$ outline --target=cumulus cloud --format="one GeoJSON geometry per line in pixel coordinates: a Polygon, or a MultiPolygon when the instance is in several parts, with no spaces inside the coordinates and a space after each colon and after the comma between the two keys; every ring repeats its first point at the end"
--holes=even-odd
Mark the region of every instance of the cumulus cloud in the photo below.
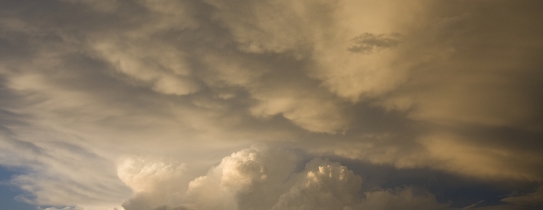
{"type": "Polygon", "coordinates": [[[285,209],[351,209],[361,185],[362,181],[361,177],[354,175],[352,171],[348,170],[346,167],[339,164],[320,159],[315,159],[306,164],[306,169],[297,178],[296,183],[285,193],[281,195],[278,202],[272,209],[276,210],[285,209]]]}
{"type": "Polygon", "coordinates": [[[157,182],[166,182],[171,184],[171,182],[176,180],[181,174],[183,170],[183,165],[169,164],[159,161],[150,160],[146,158],[128,158],[119,165],[117,169],[117,173],[120,179],[126,184],[132,188],[135,192],[143,191],[147,191],[151,189],[156,188],[157,182]]]}
{"type": "MultiPolygon", "coordinates": [[[[186,193],[182,196],[180,205],[167,205],[155,207],[158,203],[152,203],[148,200],[138,199],[137,196],[123,205],[125,209],[212,209],[271,209],[275,210],[288,209],[336,209],[340,210],[349,209],[441,209],[447,206],[436,201],[434,196],[424,191],[416,193],[413,187],[399,188],[391,190],[378,189],[363,193],[361,192],[362,178],[346,167],[337,162],[333,162],[326,159],[315,158],[306,163],[302,170],[305,157],[295,150],[261,145],[255,145],[250,148],[236,152],[222,159],[221,163],[208,171],[207,175],[199,177],[190,182],[186,193]]],[[[149,177],[148,181],[157,179],[154,177],[149,177]]]]}
{"type": "Polygon", "coordinates": [[[218,208],[239,209],[267,209],[275,202],[280,193],[288,186],[286,182],[297,168],[297,163],[299,158],[296,154],[287,150],[252,147],[254,148],[244,150],[234,153],[230,156],[224,158],[218,166],[210,170],[206,176],[200,177],[190,182],[186,197],[187,201],[190,205],[194,205],[201,209],[214,209],[218,208]]]}

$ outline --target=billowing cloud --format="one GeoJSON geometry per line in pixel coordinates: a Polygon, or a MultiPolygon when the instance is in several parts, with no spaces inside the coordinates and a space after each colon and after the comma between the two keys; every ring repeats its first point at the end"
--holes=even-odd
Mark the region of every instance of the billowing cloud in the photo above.
{"type": "Polygon", "coordinates": [[[356,199],[356,195],[360,189],[360,185],[362,181],[361,177],[354,175],[353,172],[338,163],[333,163],[326,160],[319,159],[315,159],[306,164],[306,169],[297,178],[297,182],[290,188],[288,192],[281,195],[278,203],[271,209],[352,209],[352,206],[356,199]]]}
{"type": "Polygon", "coordinates": [[[92,0],[38,0],[32,1],[0,1],[0,166],[13,173],[4,180],[12,187],[24,191],[15,199],[43,209],[274,209],[512,209],[540,207],[543,157],[542,73],[543,31],[537,23],[542,18],[541,3],[533,1],[438,1],[414,0],[410,2],[342,0],[329,1],[243,0],[159,0],[102,1],[92,0]]]}
{"type": "MultiPolygon", "coordinates": [[[[250,148],[236,152],[222,159],[221,163],[208,171],[207,175],[199,177],[190,182],[186,193],[178,200],[182,202],[175,207],[167,206],[153,207],[151,200],[144,200],[137,196],[123,205],[124,209],[203,209],[272,209],[276,210],[289,209],[383,209],[396,209],[400,207],[404,209],[439,209],[447,207],[447,204],[439,204],[432,195],[425,192],[414,193],[414,189],[410,187],[387,190],[379,189],[364,193],[360,192],[363,179],[345,166],[325,159],[315,158],[304,164],[304,170],[299,170],[304,161],[303,155],[291,149],[255,145],[250,148]]],[[[157,177],[147,177],[147,182],[161,179],[157,177]]]]}
{"type": "Polygon", "coordinates": [[[197,206],[200,209],[214,209],[218,208],[239,209],[267,209],[273,204],[288,185],[287,181],[296,169],[300,158],[294,153],[287,150],[275,149],[269,149],[263,146],[247,149],[234,153],[230,156],[224,158],[219,165],[209,171],[207,175],[196,179],[190,182],[186,197],[188,204],[197,206]]]}

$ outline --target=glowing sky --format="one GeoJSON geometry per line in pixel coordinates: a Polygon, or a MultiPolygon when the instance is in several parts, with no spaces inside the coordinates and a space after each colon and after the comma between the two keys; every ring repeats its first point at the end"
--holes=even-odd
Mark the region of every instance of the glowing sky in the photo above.
{"type": "Polygon", "coordinates": [[[534,0],[116,0],[0,0],[0,197],[0,210],[27,209],[54,210],[217,210],[449,210],[456,209],[501,210],[542,209],[543,198],[543,2],[534,0]]]}

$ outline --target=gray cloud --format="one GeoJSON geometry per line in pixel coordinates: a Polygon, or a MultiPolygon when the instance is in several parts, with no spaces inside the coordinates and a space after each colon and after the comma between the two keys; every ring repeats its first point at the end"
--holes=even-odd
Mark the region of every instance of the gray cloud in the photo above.
{"type": "Polygon", "coordinates": [[[349,51],[357,53],[370,53],[374,51],[378,51],[382,49],[393,48],[397,46],[401,42],[397,39],[401,36],[398,34],[393,33],[391,34],[377,34],[377,35],[370,33],[364,33],[364,34],[357,36],[353,39],[354,45],[348,48],[349,51]]]}
{"type": "Polygon", "coordinates": [[[535,207],[541,206],[543,202],[542,196],[543,194],[543,187],[540,186],[540,187],[536,189],[536,191],[525,195],[517,196],[513,196],[502,199],[502,201],[509,203],[515,204],[520,206],[535,207]]]}

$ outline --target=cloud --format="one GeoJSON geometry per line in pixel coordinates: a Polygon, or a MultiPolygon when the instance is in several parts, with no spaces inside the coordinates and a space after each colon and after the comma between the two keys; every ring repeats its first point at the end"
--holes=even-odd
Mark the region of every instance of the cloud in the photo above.
{"type": "MultiPolygon", "coordinates": [[[[117,173],[119,177],[126,185],[131,187],[134,192],[149,191],[162,188],[162,187],[156,185],[165,185],[176,188],[174,183],[180,178],[184,169],[184,164],[166,163],[156,160],[151,160],[147,158],[127,158],[117,167],[117,173]]],[[[166,190],[171,192],[173,190],[166,190]]]]}
{"type": "Polygon", "coordinates": [[[402,189],[400,188],[389,191],[383,190],[379,191],[369,192],[365,194],[366,198],[364,202],[360,205],[359,209],[383,209],[381,210],[390,209],[429,209],[445,209],[449,205],[440,203],[435,200],[435,196],[426,192],[416,193],[416,189],[410,187],[402,189]]]}
{"type": "Polygon", "coordinates": [[[269,1],[255,2],[243,0],[226,2],[222,1],[209,0],[205,1],[216,9],[212,17],[228,29],[240,50],[252,53],[261,53],[272,52],[276,53],[291,52],[298,56],[306,56],[306,51],[311,49],[314,41],[318,38],[326,35],[325,27],[330,27],[330,25],[325,25],[333,20],[333,12],[337,2],[321,1],[299,1],[295,2],[287,1],[269,1]]]}
{"type": "MultiPolygon", "coordinates": [[[[150,83],[151,88],[155,91],[165,94],[181,95],[185,95],[196,92],[199,88],[197,83],[191,80],[189,73],[182,60],[183,55],[175,50],[167,46],[160,47],[156,46],[157,43],[146,43],[156,45],[152,48],[171,56],[170,57],[162,56],[155,58],[151,58],[159,53],[153,52],[148,49],[140,48],[134,48],[119,46],[115,46],[115,44],[105,43],[99,43],[94,46],[98,52],[121,72],[132,78],[145,83],[150,83]],[[149,60],[152,62],[145,62],[149,60]]],[[[118,43],[119,41],[114,42],[118,43]]]]}
{"type": "Polygon", "coordinates": [[[517,196],[513,196],[502,199],[502,201],[516,205],[521,206],[534,207],[541,206],[543,203],[543,198],[542,200],[543,194],[543,187],[540,187],[536,189],[536,191],[525,195],[517,196]]]}
{"type": "Polygon", "coordinates": [[[44,208],[46,209],[39,208],[39,210],[81,210],[84,208],[78,207],[73,207],[67,206],[69,207],[59,208],[54,207],[44,208]]]}
{"type": "Polygon", "coordinates": [[[187,210],[187,208],[181,206],[177,207],[161,206],[155,208],[152,210],[187,210]]]}
{"type": "MultiPolygon", "coordinates": [[[[438,203],[433,195],[423,191],[415,193],[415,189],[411,187],[383,190],[379,189],[364,193],[360,192],[362,182],[362,178],[346,167],[337,162],[316,158],[306,163],[304,169],[300,171],[299,166],[303,162],[303,158],[294,151],[288,149],[258,145],[236,152],[222,159],[221,163],[208,171],[207,175],[197,178],[190,182],[187,192],[181,199],[182,203],[180,208],[194,209],[272,209],[276,210],[285,209],[394,209],[442,209],[448,205],[438,203]]],[[[136,209],[142,209],[142,206],[152,206],[148,201],[140,200],[137,204],[133,199],[123,205],[127,210],[136,209]]],[[[168,209],[172,207],[165,206],[154,209],[164,208],[168,209]]]]}
{"type": "Polygon", "coordinates": [[[519,164],[518,158],[528,161],[535,161],[530,164],[536,164],[540,161],[536,155],[529,152],[522,154],[518,153],[499,147],[481,147],[466,140],[454,136],[446,135],[439,135],[435,136],[429,136],[420,140],[421,144],[425,146],[430,153],[431,159],[436,160],[437,164],[442,164],[443,169],[458,173],[487,178],[510,178],[517,179],[540,180],[540,172],[523,164],[519,164]],[[441,160],[446,160],[444,164],[441,160]],[[463,154],[459,157],[457,154],[463,154]],[[505,170],[508,169],[515,169],[513,170],[505,170]]]}
{"type": "Polygon", "coordinates": [[[306,164],[305,172],[300,173],[296,182],[287,192],[281,195],[278,202],[272,209],[276,210],[285,209],[351,209],[361,185],[362,181],[361,177],[354,175],[353,172],[338,163],[329,162],[329,160],[315,159],[306,164]]]}
{"type": "MultiPolygon", "coordinates": [[[[522,27],[518,23],[527,22],[537,16],[537,12],[530,9],[530,4],[512,4],[500,1],[494,8],[507,13],[495,12],[488,9],[449,8],[448,15],[428,13],[422,20],[425,24],[413,32],[410,49],[411,55],[403,55],[410,60],[420,58],[425,65],[410,71],[412,79],[385,99],[384,106],[411,110],[409,115],[413,119],[435,123],[473,124],[491,126],[511,126],[531,129],[540,126],[535,121],[540,118],[540,111],[529,90],[538,85],[529,78],[540,74],[538,62],[530,61],[537,52],[522,44],[515,44],[513,40],[526,40],[538,47],[542,41],[534,35],[540,32],[515,33],[522,27]],[[510,6],[521,8],[523,12],[508,10],[502,10],[510,6]],[[503,18],[502,25],[489,24],[498,18],[503,18]],[[508,20],[503,16],[518,16],[519,20],[508,20]],[[473,31],[479,28],[479,32],[473,31]]],[[[435,4],[433,10],[441,10],[448,6],[444,4],[435,4]]],[[[473,6],[485,4],[481,2],[476,1],[466,4],[473,6]]]]}
{"type": "Polygon", "coordinates": [[[420,0],[406,2],[342,0],[332,1],[162,0],[102,1],[43,0],[43,1],[0,1],[0,165],[17,171],[9,183],[26,191],[21,200],[46,208],[108,209],[122,205],[127,209],[251,209],[328,208],[332,209],[461,208],[485,200],[472,208],[520,208],[538,193],[529,191],[541,185],[542,143],[541,58],[543,33],[537,24],[541,17],[541,3],[524,1],[479,1],[435,2],[420,0]],[[390,167],[370,174],[366,168],[390,167]],[[465,191],[482,192],[470,198],[465,191]],[[379,171],[388,180],[374,178],[379,171]],[[460,184],[459,179],[469,179],[471,184],[460,184]],[[516,195],[504,199],[502,204],[499,195],[516,195]]]}
{"type": "Polygon", "coordinates": [[[283,192],[288,185],[287,181],[296,169],[299,158],[296,153],[280,149],[255,146],[251,148],[234,153],[230,156],[224,158],[218,166],[210,170],[206,176],[200,177],[190,182],[186,197],[188,203],[202,209],[228,208],[229,209],[266,209],[276,202],[277,197],[283,192]]]}
{"type": "Polygon", "coordinates": [[[77,4],[77,3],[82,4],[84,4],[98,11],[105,12],[114,12],[119,6],[119,2],[116,0],[106,2],[94,0],[85,0],[81,1],[71,0],[60,0],[67,2],[77,4]]]}
{"type": "Polygon", "coordinates": [[[401,42],[398,40],[399,34],[379,34],[377,35],[369,33],[365,33],[358,36],[353,39],[354,45],[348,48],[349,51],[357,53],[370,53],[374,51],[378,51],[382,49],[393,48],[397,46],[401,42]]]}
{"type": "Polygon", "coordinates": [[[21,195],[19,199],[31,203],[41,205],[75,205],[95,206],[110,205],[115,206],[117,202],[124,200],[130,196],[130,192],[114,173],[109,173],[116,167],[101,156],[82,148],[76,145],[59,142],[32,144],[15,139],[10,141],[14,144],[2,145],[2,152],[6,157],[15,156],[19,152],[25,152],[25,156],[19,155],[17,159],[5,158],[2,164],[7,166],[18,167],[25,166],[27,172],[25,174],[14,176],[10,183],[24,190],[33,193],[21,195]],[[15,162],[8,162],[13,159],[15,162]],[[103,170],[96,170],[99,168],[103,170]]]}

